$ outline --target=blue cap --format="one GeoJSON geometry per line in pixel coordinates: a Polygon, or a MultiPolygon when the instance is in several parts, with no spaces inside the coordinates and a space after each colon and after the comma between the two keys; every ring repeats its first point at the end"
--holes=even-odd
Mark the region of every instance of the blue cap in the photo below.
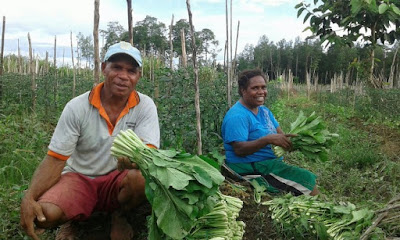
{"type": "Polygon", "coordinates": [[[140,52],[137,48],[133,47],[130,43],[123,41],[120,42],[115,44],[114,44],[108,48],[104,58],[104,62],[105,62],[112,56],[116,54],[126,54],[130,56],[138,63],[139,67],[143,66],[142,65],[142,59],[140,53],[140,52]]]}

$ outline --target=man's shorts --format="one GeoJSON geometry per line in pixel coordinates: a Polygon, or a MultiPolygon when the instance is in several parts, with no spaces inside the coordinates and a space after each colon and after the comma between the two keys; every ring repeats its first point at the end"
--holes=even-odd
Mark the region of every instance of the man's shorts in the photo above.
{"type": "Polygon", "coordinates": [[[249,163],[226,163],[231,169],[240,175],[260,175],[273,187],[282,191],[291,192],[295,195],[303,195],[301,194],[309,195],[315,187],[316,183],[316,175],[305,169],[290,165],[287,164],[281,160],[276,159],[262,161],[249,163]]]}
{"type": "Polygon", "coordinates": [[[127,174],[128,170],[121,171],[115,170],[106,175],[94,178],[90,178],[78,173],[67,173],[62,175],[59,181],[39,198],[39,202],[53,203],[54,204],[61,208],[61,209],[69,220],[76,220],[80,221],[85,220],[95,211],[107,212],[111,212],[118,208],[119,208],[118,197],[120,189],[120,184],[122,180],[127,174]]]}

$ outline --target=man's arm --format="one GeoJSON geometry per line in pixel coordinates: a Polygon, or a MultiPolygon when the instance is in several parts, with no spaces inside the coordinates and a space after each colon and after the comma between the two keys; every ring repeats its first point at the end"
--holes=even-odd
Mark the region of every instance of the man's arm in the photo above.
{"type": "Polygon", "coordinates": [[[233,141],[232,146],[234,149],[235,154],[241,157],[247,156],[252,154],[258,151],[262,148],[269,144],[273,144],[274,145],[283,147],[285,149],[289,149],[293,146],[289,138],[294,136],[296,135],[290,134],[284,134],[280,127],[278,127],[277,130],[277,134],[270,134],[256,140],[250,141],[234,142],[233,141]]]}
{"type": "Polygon", "coordinates": [[[35,239],[39,239],[35,233],[34,224],[35,219],[42,222],[46,220],[41,207],[37,201],[41,195],[42,195],[49,189],[59,181],[62,171],[65,165],[65,161],[60,160],[51,156],[47,155],[39,166],[36,170],[33,176],[30,186],[27,191],[21,203],[21,216],[20,223],[28,235],[35,239]]]}

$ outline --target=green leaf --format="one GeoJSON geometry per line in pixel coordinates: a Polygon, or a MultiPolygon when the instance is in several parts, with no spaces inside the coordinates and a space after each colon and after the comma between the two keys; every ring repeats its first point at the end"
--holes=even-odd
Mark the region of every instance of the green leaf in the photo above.
{"type": "Polygon", "coordinates": [[[394,13],[397,13],[395,14],[400,15],[400,9],[392,3],[391,6],[392,9],[394,13]]]}
{"type": "Polygon", "coordinates": [[[295,10],[296,9],[300,7],[303,6],[303,5],[302,1],[301,3],[299,3],[295,6],[295,10]]]}
{"type": "Polygon", "coordinates": [[[148,235],[148,239],[157,240],[163,240],[163,235],[164,235],[159,229],[157,225],[154,213],[153,211],[151,216],[147,218],[149,232],[148,235]]]}
{"type": "Polygon", "coordinates": [[[189,175],[184,173],[176,169],[172,168],[163,168],[159,167],[156,171],[157,173],[157,177],[162,184],[167,188],[172,187],[177,190],[181,190],[185,188],[189,183],[189,181],[194,179],[189,175]]]}
{"type": "MultiPolygon", "coordinates": [[[[166,192],[157,187],[155,191],[155,196],[154,200],[152,204],[152,208],[154,211],[157,218],[157,226],[167,235],[174,239],[181,239],[188,234],[192,226],[192,222],[190,218],[186,214],[181,211],[176,208],[178,207],[174,204],[176,199],[172,199],[166,192]]],[[[190,206],[185,203],[182,200],[180,208],[185,208],[185,205],[190,206]]]]}
{"type": "Polygon", "coordinates": [[[303,7],[299,9],[297,14],[297,18],[299,18],[299,17],[305,9],[304,7],[303,7]]]}
{"type": "Polygon", "coordinates": [[[379,14],[382,14],[386,12],[389,8],[389,7],[386,3],[382,3],[381,5],[380,3],[378,10],[379,8],[379,14]]]}
{"type": "Polygon", "coordinates": [[[309,13],[307,13],[303,21],[303,23],[305,23],[311,15],[310,11],[309,13]]]}
{"type": "Polygon", "coordinates": [[[194,169],[196,173],[193,175],[199,183],[200,183],[208,188],[212,188],[213,184],[213,182],[209,175],[206,171],[201,168],[197,166],[194,166],[193,169],[194,169]]]}
{"type": "Polygon", "coordinates": [[[359,14],[357,13],[360,11],[362,7],[362,1],[360,0],[351,0],[350,4],[351,6],[351,11],[353,15],[359,14]]]}

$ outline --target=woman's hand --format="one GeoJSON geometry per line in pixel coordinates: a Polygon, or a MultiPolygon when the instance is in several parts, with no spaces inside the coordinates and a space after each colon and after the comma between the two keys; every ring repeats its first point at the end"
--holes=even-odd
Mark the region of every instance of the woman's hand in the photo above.
{"type": "Polygon", "coordinates": [[[294,137],[298,135],[294,134],[281,134],[277,133],[279,134],[271,134],[267,136],[268,139],[270,143],[271,144],[282,147],[283,148],[286,150],[290,150],[292,147],[292,142],[290,141],[290,137],[294,137]]]}

